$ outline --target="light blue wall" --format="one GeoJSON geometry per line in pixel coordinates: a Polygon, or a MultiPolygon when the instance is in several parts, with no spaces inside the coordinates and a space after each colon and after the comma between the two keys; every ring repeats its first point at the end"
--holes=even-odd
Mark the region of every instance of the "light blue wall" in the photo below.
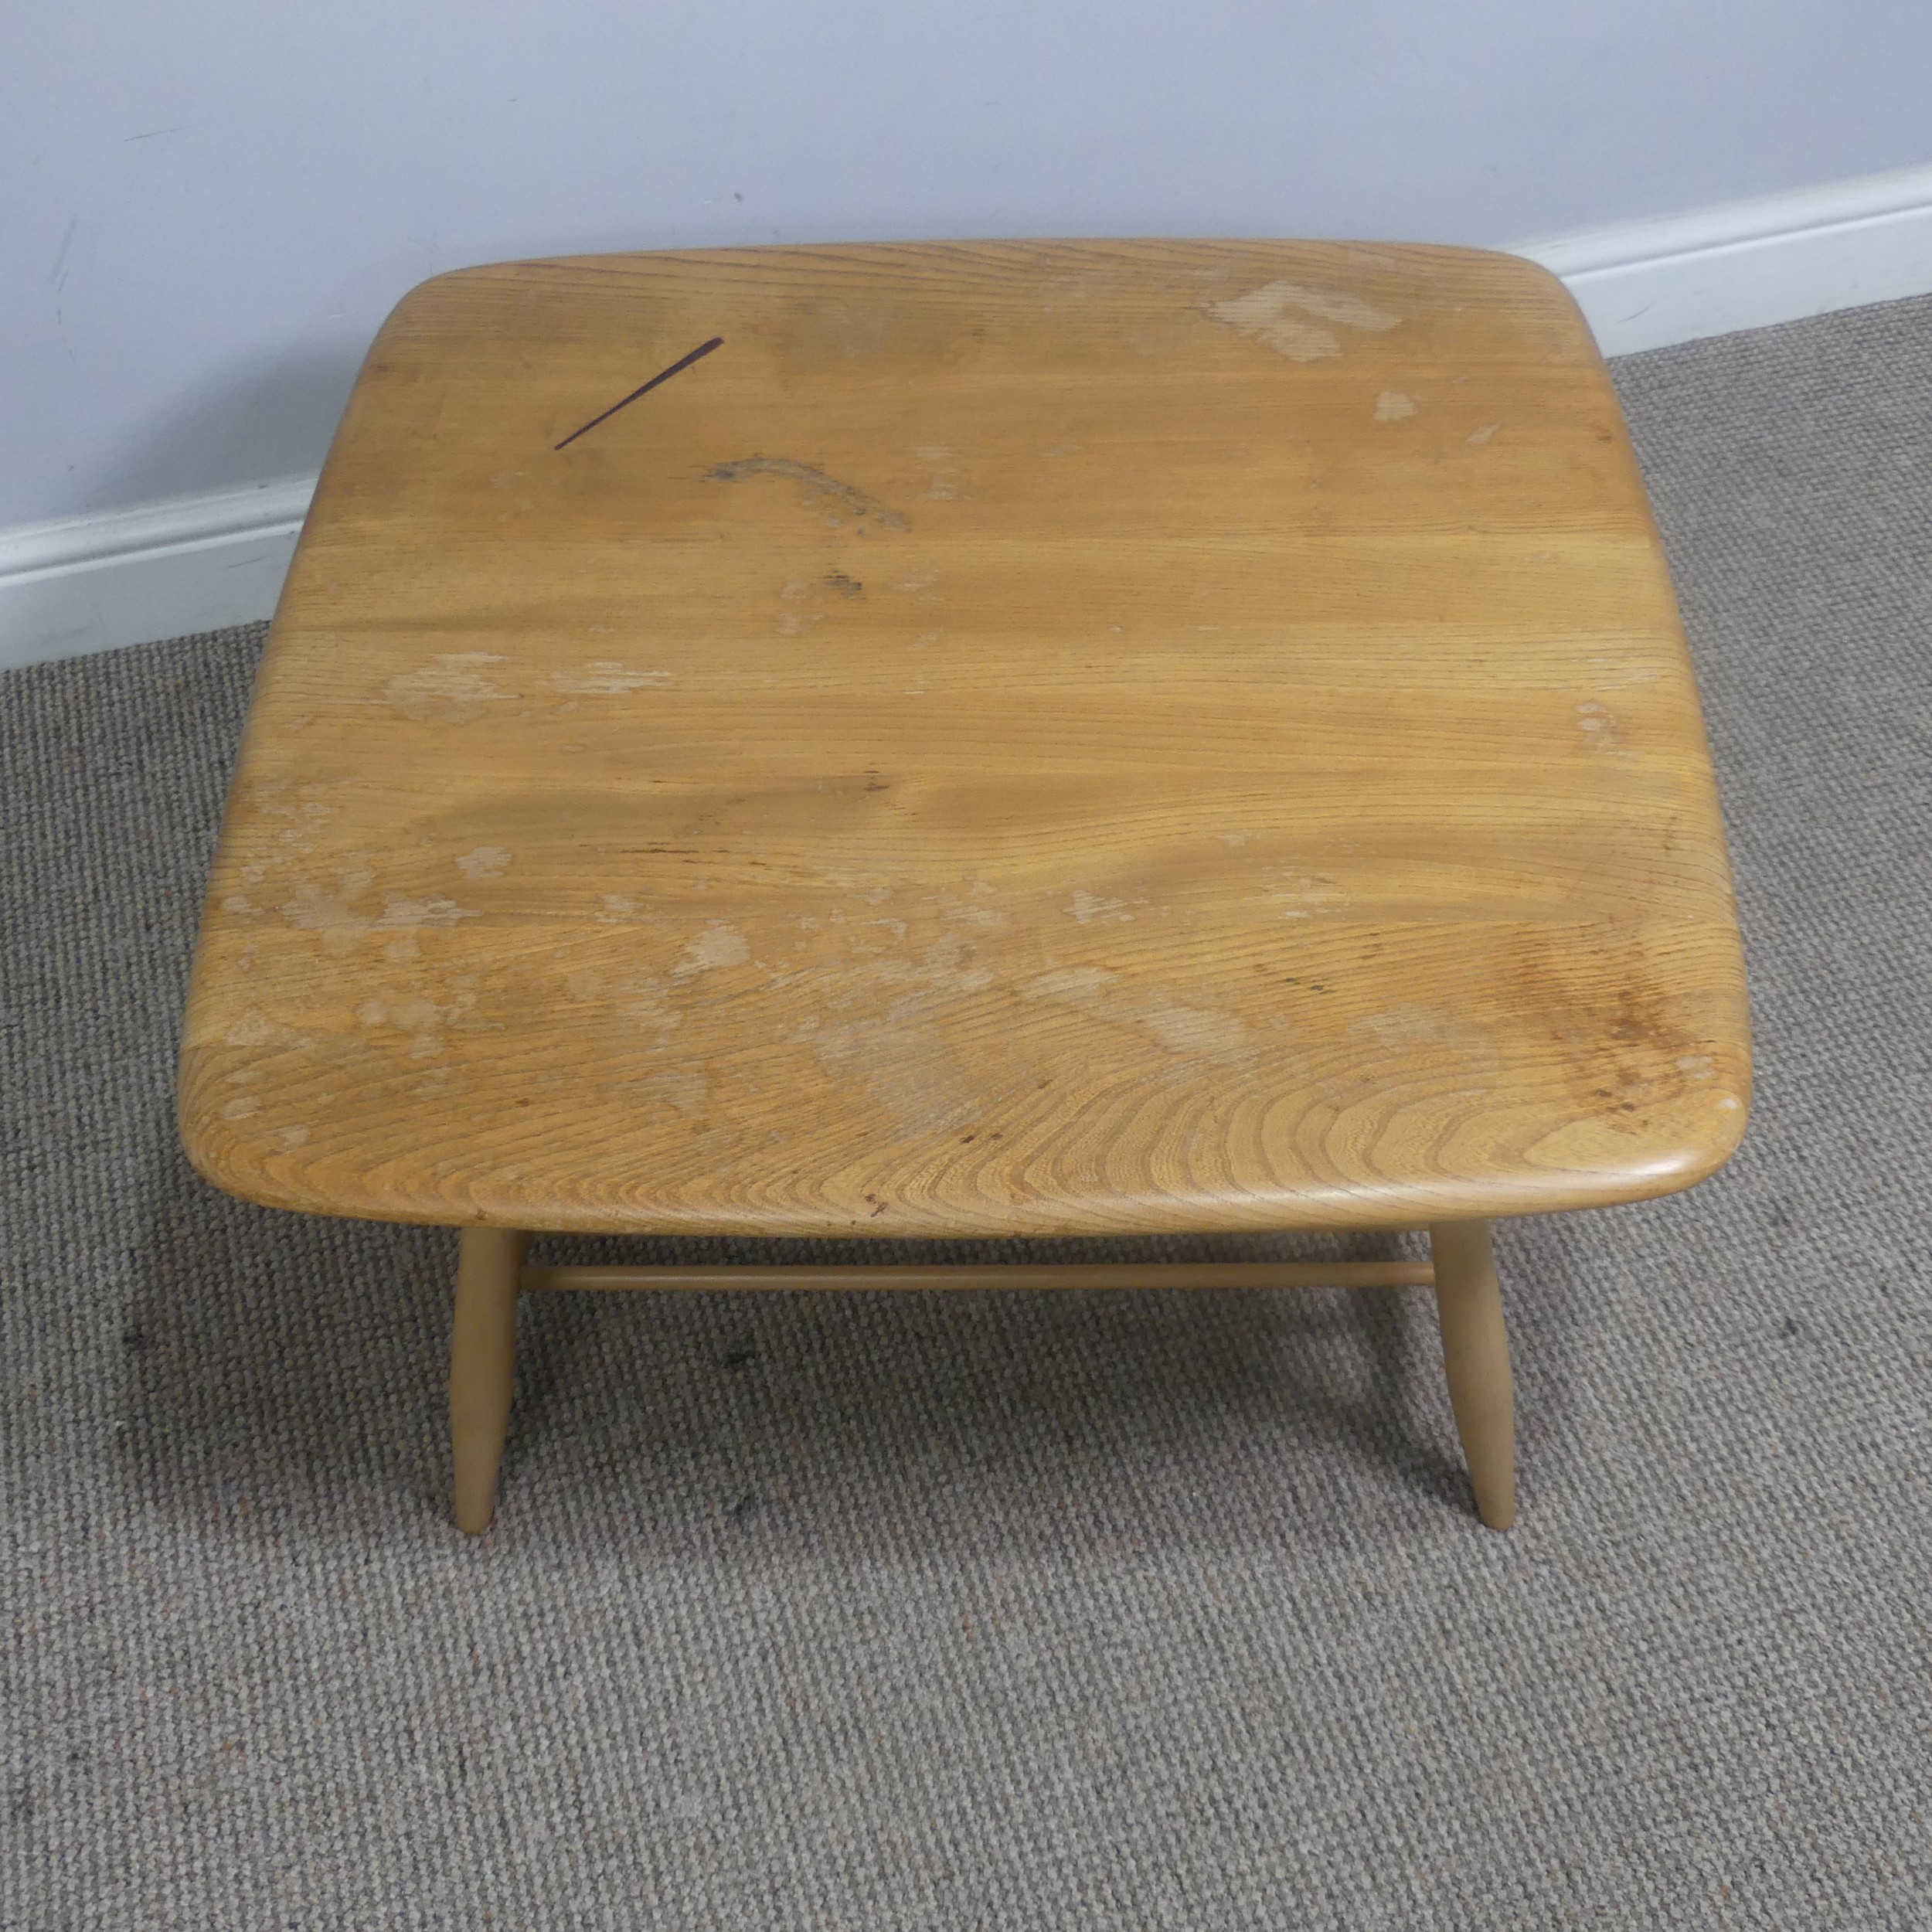
{"type": "Polygon", "coordinates": [[[1355,235],[1500,243],[1932,161],[1932,5],[1917,0],[849,0],[804,6],[773,0],[336,0],[298,7],[264,0],[10,0],[0,24],[0,526],[312,469],[371,332],[407,286],[450,266],[539,253],[727,243],[960,235],[1140,233],[1355,235]]]}

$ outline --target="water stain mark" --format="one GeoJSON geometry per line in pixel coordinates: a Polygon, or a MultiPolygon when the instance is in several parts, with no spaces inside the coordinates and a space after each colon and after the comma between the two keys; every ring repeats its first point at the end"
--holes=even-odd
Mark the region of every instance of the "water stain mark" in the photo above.
{"type": "Polygon", "coordinates": [[[862,490],[811,465],[787,458],[756,455],[716,465],[705,474],[706,480],[719,483],[733,483],[755,474],[772,474],[805,485],[809,492],[808,502],[828,504],[856,520],[869,519],[883,529],[903,532],[910,528],[906,517],[862,490]]]}
{"type": "Polygon", "coordinates": [[[345,957],[356,949],[365,934],[382,933],[393,935],[386,956],[398,960],[421,957],[416,934],[424,928],[449,928],[463,920],[481,916],[474,910],[461,907],[440,894],[432,893],[420,900],[389,896],[380,916],[371,919],[355,903],[373,881],[374,872],[364,869],[338,874],[338,889],[332,893],[311,882],[304,882],[278,910],[289,926],[317,933],[322,951],[331,957],[345,957]]]}
{"type": "Polygon", "coordinates": [[[635,668],[617,661],[601,660],[588,662],[578,672],[553,672],[546,681],[552,689],[570,695],[619,695],[634,690],[665,685],[672,682],[673,674],[667,670],[635,668]]]}
{"type": "Polygon", "coordinates": [[[1577,725],[1584,742],[1592,750],[1600,753],[1620,751],[1622,745],[1618,719],[1597,700],[1586,700],[1576,705],[1577,725]]]}
{"type": "Polygon", "coordinates": [[[492,845],[480,845],[470,852],[456,857],[454,862],[465,877],[474,879],[485,879],[500,876],[511,864],[512,855],[509,849],[492,845]]]}
{"type": "Polygon", "coordinates": [[[1136,999],[1114,992],[1120,975],[1099,968],[1077,968],[1059,970],[1036,978],[1019,989],[1022,999],[1040,1001],[1088,1013],[1106,1022],[1138,1028],[1165,1049],[1183,1060],[1206,1058],[1231,1064],[1244,1064],[1252,1059],[1253,1049],[1247,1027],[1233,1015],[1212,1009],[1187,1006],[1164,998],[1136,999]]]}
{"type": "Polygon", "coordinates": [[[518,695],[498,690],[481,667],[504,663],[501,655],[481,651],[437,654],[430,665],[393,676],[383,688],[383,699],[396,712],[415,722],[465,724],[481,717],[491,704],[512,700],[518,695]]]}
{"type": "Polygon", "coordinates": [[[710,925],[689,943],[679,964],[672,969],[672,978],[681,980],[707,971],[743,964],[750,958],[750,948],[744,936],[729,924],[710,925]]]}
{"type": "Polygon", "coordinates": [[[1204,305],[1213,319],[1297,362],[1308,362],[1340,356],[1342,341],[1325,322],[1359,331],[1379,332],[1398,327],[1402,318],[1345,291],[1313,288],[1281,279],[1244,295],[1204,305]]]}
{"type": "Polygon", "coordinates": [[[1131,923],[1135,917],[1126,900],[1107,898],[1092,893],[1083,889],[1076,889],[1064,912],[1083,926],[1098,920],[1103,923],[1131,923]]]}

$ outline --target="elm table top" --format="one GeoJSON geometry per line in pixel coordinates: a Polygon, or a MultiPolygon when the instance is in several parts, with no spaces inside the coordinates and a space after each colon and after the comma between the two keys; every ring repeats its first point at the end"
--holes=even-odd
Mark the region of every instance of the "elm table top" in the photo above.
{"type": "Polygon", "coordinates": [[[985,1236],[1397,1225],[1622,1202],[1690,1185],[1728,1157],[1748,1111],[1750,1053],[1739,941],[1706,740],[1668,573],[1614,394],[1583,321],[1556,281],[1517,258],[1437,247],[1235,242],[904,245],[624,255],[506,264],[437,278],[405,299],[372,348],[331,454],[270,634],[207,903],[182,1062],[182,1131],[202,1173],[252,1200],[338,1215],[556,1230],[985,1236]]]}

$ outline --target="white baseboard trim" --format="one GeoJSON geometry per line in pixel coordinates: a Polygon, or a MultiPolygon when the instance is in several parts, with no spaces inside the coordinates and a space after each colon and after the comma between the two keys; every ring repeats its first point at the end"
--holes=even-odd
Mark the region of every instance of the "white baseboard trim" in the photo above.
{"type": "Polygon", "coordinates": [[[1606,355],[1621,355],[1932,291],[1932,165],[1857,179],[1514,247],[1561,276],[1583,308],[1606,355]]]}
{"type": "MultiPolygon", "coordinates": [[[[1561,276],[1578,299],[1606,355],[1624,354],[1932,291],[1932,165],[1513,247],[1561,276]]],[[[305,476],[0,532],[0,668],[78,655],[257,620],[271,615],[315,481],[305,476]]]]}
{"type": "Polygon", "coordinates": [[[0,668],[81,655],[257,621],[272,614],[317,479],[308,475],[0,531],[0,668]]]}

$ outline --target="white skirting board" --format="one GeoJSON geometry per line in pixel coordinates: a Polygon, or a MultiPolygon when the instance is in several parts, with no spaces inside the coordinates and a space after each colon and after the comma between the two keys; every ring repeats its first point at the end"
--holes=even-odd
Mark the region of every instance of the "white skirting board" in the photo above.
{"type": "MultiPolygon", "coordinates": [[[[1607,355],[1624,354],[1932,291],[1932,165],[1513,247],[1561,276],[1577,297],[1607,355]]],[[[271,614],[315,480],[305,476],[0,532],[0,668],[73,655],[251,621],[271,614]]]]}
{"type": "Polygon", "coordinates": [[[310,475],[0,532],[0,668],[81,655],[257,621],[272,614],[316,482],[310,475]]]}
{"type": "Polygon", "coordinates": [[[1853,180],[1514,247],[1563,277],[1584,311],[1606,355],[1622,355],[1932,291],[1932,165],[1853,180]]]}

